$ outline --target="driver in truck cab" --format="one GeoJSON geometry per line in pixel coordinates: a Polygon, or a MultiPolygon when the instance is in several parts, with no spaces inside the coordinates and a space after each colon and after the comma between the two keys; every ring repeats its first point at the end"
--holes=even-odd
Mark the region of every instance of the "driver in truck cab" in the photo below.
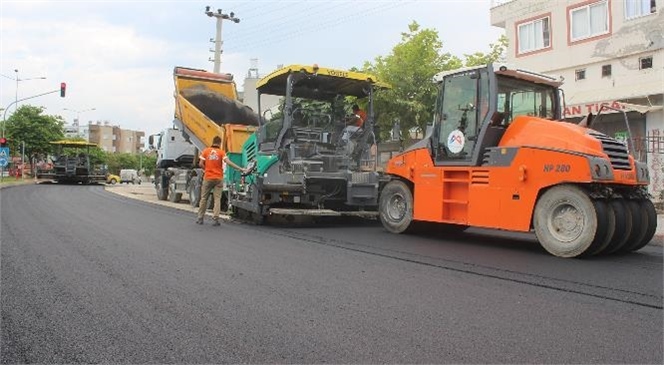
{"type": "Polygon", "coordinates": [[[220,226],[219,219],[221,204],[221,197],[223,182],[223,162],[246,175],[247,171],[230,160],[225,153],[220,147],[221,143],[221,137],[215,136],[212,142],[212,146],[204,149],[199,156],[199,166],[204,169],[204,174],[203,183],[201,189],[201,196],[196,223],[203,224],[204,217],[210,192],[212,192],[214,201],[213,212],[213,226],[220,226]]]}

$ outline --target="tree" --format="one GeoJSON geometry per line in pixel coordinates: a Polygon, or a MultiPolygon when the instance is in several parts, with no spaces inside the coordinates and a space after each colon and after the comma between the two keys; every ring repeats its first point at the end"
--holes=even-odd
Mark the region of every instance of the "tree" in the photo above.
{"type": "Polygon", "coordinates": [[[65,138],[63,132],[64,121],[61,116],[47,115],[43,114],[44,108],[25,104],[19,107],[6,121],[6,130],[7,138],[16,142],[25,142],[25,154],[31,158],[35,158],[46,155],[52,151],[52,147],[51,142],[65,138]]]}
{"type": "Polygon", "coordinates": [[[383,81],[389,83],[392,88],[378,92],[375,97],[375,109],[377,113],[377,123],[381,131],[389,131],[395,121],[399,121],[402,131],[405,132],[414,127],[426,128],[426,124],[432,120],[437,88],[433,81],[433,77],[437,72],[458,68],[463,65],[461,59],[448,53],[442,53],[443,44],[435,30],[431,29],[420,29],[418,22],[412,22],[408,28],[408,32],[402,34],[401,42],[394,47],[389,55],[376,57],[373,63],[365,62],[362,70],[373,74],[383,81]]]}
{"type": "Polygon", "coordinates": [[[107,153],[107,159],[108,171],[113,173],[118,174],[121,169],[139,169],[139,160],[138,156],[133,154],[127,153],[107,153]]]}
{"type": "Polygon", "coordinates": [[[156,154],[145,154],[143,155],[142,164],[143,171],[146,176],[149,176],[154,174],[154,170],[156,169],[156,164],[157,158],[156,154]]]}
{"type": "Polygon", "coordinates": [[[502,35],[496,43],[492,43],[489,45],[490,51],[487,53],[478,52],[471,54],[465,54],[465,59],[464,63],[466,67],[477,66],[485,65],[494,62],[504,62],[505,58],[505,54],[504,53],[507,48],[508,44],[508,40],[506,36],[502,35]]]}
{"type": "MultiPolygon", "coordinates": [[[[107,160],[107,155],[105,151],[98,146],[91,146],[86,152],[90,158],[90,163],[93,165],[102,165],[106,164],[107,160]]],[[[79,136],[79,137],[66,138],[63,140],[70,141],[74,141],[87,142],[87,140],[79,136]]],[[[71,150],[73,153],[78,151],[71,150]]],[[[66,152],[69,149],[65,149],[66,152]]]]}

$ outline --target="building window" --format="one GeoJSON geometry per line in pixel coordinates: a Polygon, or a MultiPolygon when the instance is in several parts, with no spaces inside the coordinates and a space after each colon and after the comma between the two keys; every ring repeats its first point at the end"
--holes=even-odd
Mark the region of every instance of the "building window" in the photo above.
{"type": "Polygon", "coordinates": [[[624,0],[625,8],[625,19],[632,19],[652,14],[656,12],[656,0],[624,0]]]}
{"type": "Polygon", "coordinates": [[[647,56],[649,57],[644,57],[639,59],[639,65],[640,69],[649,69],[653,67],[652,64],[652,60],[653,62],[652,56],[647,56]]]}
{"type": "Polygon", "coordinates": [[[602,68],[602,77],[610,77],[612,73],[612,67],[609,63],[608,65],[603,65],[602,68]]]}
{"type": "Polygon", "coordinates": [[[575,80],[584,80],[586,77],[586,70],[584,69],[577,69],[575,72],[575,80]]]}
{"type": "Polygon", "coordinates": [[[519,54],[521,54],[551,47],[550,30],[550,17],[545,17],[518,25],[518,42],[519,54]]]}
{"type": "Polygon", "coordinates": [[[570,27],[571,41],[577,41],[609,33],[609,24],[608,5],[606,0],[579,7],[570,10],[570,27]]]}

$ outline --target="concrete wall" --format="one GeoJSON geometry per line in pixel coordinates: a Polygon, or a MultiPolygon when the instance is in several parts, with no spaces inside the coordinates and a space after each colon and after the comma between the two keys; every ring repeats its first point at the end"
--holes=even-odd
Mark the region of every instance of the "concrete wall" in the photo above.
{"type": "MultiPolygon", "coordinates": [[[[491,10],[491,25],[504,28],[509,41],[506,57],[507,62],[522,68],[563,77],[566,105],[566,118],[578,118],[591,112],[597,113],[602,104],[634,111],[625,102],[642,106],[638,112],[645,113],[645,133],[640,132],[640,137],[660,136],[664,141],[664,115],[661,110],[664,88],[664,0],[656,0],[656,12],[627,20],[625,2],[620,0],[555,0],[514,0],[494,6],[491,10]],[[570,20],[572,10],[582,6],[589,6],[604,2],[608,8],[608,32],[593,37],[576,41],[571,39],[570,20]],[[548,16],[550,27],[550,43],[548,47],[525,53],[518,53],[518,26],[548,16]],[[640,59],[652,56],[652,68],[640,69],[640,59]],[[602,75],[602,68],[605,64],[611,66],[611,76],[602,75]],[[577,80],[576,70],[585,70],[585,79],[577,80]]],[[[660,191],[664,190],[664,149],[654,148],[660,143],[650,143],[646,158],[648,162],[653,183],[650,188],[657,199],[660,191]]],[[[637,115],[633,125],[630,121],[630,129],[639,129],[636,124],[643,123],[644,115],[637,115]]]]}

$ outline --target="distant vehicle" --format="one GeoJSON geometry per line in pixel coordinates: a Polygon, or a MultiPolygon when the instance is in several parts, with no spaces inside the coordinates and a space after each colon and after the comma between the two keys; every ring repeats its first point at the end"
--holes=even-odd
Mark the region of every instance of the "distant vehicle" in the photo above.
{"type": "Polygon", "coordinates": [[[120,183],[125,183],[130,184],[128,183],[137,184],[141,184],[141,179],[139,175],[138,174],[137,170],[133,169],[122,169],[120,172],[120,183]]]}
{"type": "Polygon", "coordinates": [[[46,171],[41,171],[36,178],[51,179],[59,183],[74,183],[89,184],[93,183],[104,182],[106,178],[106,174],[102,166],[97,165],[92,162],[90,156],[90,149],[97,146],[96,144],[80,141],[61,140],[49,143],[54,146],[56,151],[51,159],[53,164],[53,169],[46,171]]]}
{"type": "Polygon", "coordinates": [[[113,185],[121,181],[120,176],[113,174],[111,174],[109,173],[106,178],[106,183],[109,184],[113,185]]]}

